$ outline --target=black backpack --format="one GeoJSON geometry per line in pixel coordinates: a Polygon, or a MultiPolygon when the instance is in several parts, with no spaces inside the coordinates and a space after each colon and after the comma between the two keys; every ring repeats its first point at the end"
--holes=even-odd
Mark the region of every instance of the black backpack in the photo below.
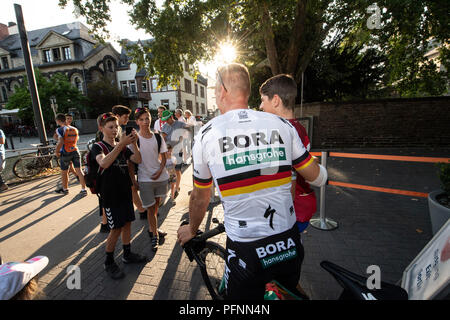
{"type": "MultiPolygon", "coordinates": [[[[100,167],[98,163],[92,154],[92,148],[86,155],[86,165],[84,171],[84,177],[86,185],[90,190],[92,194],[99,194],[99,181],[98,179],[104,170],[104,169],[100,167]]],[[[101,147],[105,156],[110,152],[106,145],[100,141],[95,143],[101,147]]]]}

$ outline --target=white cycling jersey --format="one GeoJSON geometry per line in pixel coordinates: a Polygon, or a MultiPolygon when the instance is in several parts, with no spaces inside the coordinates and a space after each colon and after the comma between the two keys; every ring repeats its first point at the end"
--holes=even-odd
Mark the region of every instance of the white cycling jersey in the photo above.
{"type": "Polygon", "coordinates": [[[216,117],[203,126],[195,138],[193,149],[194,177],[194,185],[199,188],[209,188],[213,182],[218,190],[224,209],[224,222],[227,235],[231,240],[244,242],[253,241],[283,232],[293,227],[296,220],[290,189],[291,185],[291,171],[292,167],[299,170],[308,166],[312,163],[313,159],[303,145],[295,129],[288,121],[270,113],[255,111],[248,109],[229,110],[226,114],[216,117]]]}

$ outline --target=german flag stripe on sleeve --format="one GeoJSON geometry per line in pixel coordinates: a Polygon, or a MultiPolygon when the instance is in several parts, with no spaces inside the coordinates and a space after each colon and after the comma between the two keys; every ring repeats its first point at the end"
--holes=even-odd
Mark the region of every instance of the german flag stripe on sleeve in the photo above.
{"type": "Polygon", "coordinates": [[[212,177],[208,179],[203,179],[193,176],[194,180],[194,185],[198,188],[209,188],[212,184],[212,177]]]}
{"type": "Polygon", "coordinates": [[[268,188],[280,186],[291,182],[291,166],[281,166],[277,168],[271,168],[275,174],[262,174],[260,169],[218,179],[218,187],[223,197],[237,195],[245,193],[249,193],[268,188]]]}
{"type": "Polygon", "coordinates": [[[314,160],[313,158],[307,150],[302,156],[292,162],[292,166],[298,171],[303,169],[309,166],[314,160]]]}

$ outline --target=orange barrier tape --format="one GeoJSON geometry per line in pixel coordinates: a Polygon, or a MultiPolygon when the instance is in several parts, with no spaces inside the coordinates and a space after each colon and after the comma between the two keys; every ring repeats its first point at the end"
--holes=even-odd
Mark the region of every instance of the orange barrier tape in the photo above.
{"type": "Polygon", "coordinates": [[[319,156],[319,157],[323,154],[320,152],[311,152],[309,153],[313,156],[319,156]]]}
{"type": "MultiPolygon", "coordinates": [[[[400,161],[423,162],[429,162],[433,163],[444,162],[450,162],[450,158],[444,158],[424,157],[402,156],[383,155],[365,154],[342,153],[334,152],[330,152],[329,155],[331,157],[342,157],[353,158],[368,159],[389,160],[400,161]]],[[[310,154],[317,153],[315,152],[310,154]]]]}
{"type": "Polygon", "coordinates": [[[396,194],[412,196],[421,197],[428,197],[428,193],[424,193],[411,191],[395,189],[377,187],[362,185],[347,183],[335,181],[328,181],[328,184],[337,186],[353,188],[366,190],[382,192],[396,194]]]}

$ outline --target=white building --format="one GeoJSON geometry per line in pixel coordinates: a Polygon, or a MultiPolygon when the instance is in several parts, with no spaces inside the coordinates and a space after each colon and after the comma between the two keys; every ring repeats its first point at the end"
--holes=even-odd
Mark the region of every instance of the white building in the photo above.
{"type": "Polygon", "coordinates": [[[188,74],[189,65],[185,62],[183,76],[179,81],[180,85],[178,87],[166,86],[158,89],[158,78],[154,76],[147,76],[146,70],[137,70],[137,64],[130,63],[130,59],[126,53],[126,49],[122,48],[119,64],[117,71],[117,82],[124,96],[129,98],[129,103],[130,107],[135,107],[144,106],[150,109],[157,109],[158,106],[164,105],[171,110],[179,109],[190,110],[195,115],[206,116],[208,108],[208,92],[207,88],[208,82],[206,78],[201,75],[198,76],[196,81],[188,74]]]}

